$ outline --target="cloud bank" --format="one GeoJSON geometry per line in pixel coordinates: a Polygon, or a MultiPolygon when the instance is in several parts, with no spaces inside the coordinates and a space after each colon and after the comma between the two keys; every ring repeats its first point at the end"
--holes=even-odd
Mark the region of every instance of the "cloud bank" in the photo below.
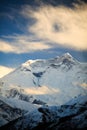
{"type": "MultiPolygon", "coordinates": [[[[62,6],[55,7],[49,6],[45,6],[41,7],[38,11],[32,11],[31,16],[37,20],[37,21],[33,26],[29,27],[29,31],[30,30],[39,38],[46,39],[50,41],[52,43],[60,44],[60,45],[76,49],[77,50],[87,50],[87,4],[82,3],[84,4],[76,5],[75,4],[74,8],[70,8],[62,6]]],[[[26,11],[26,15],[29,16],[29,11],[27,6],[25,13],[26,11]]]]}
{"type": "MultiPolygon", "coordinates": [[[[7,36],[7,42],[5,39],[1,39],[0,42],[0,51],[7,53],[9,53],[10,52],[19,54],[20,53],[25,53],[37,51],[45,49],[48,49],[58,47],[59,45],[65,47],[72,49],[79,50],[83,50],[81,51],[87,50],[87,4],[85,3],[84,3],[77,5],[75,4],[73,8],[71,8],[63,6],[58,6],[54,7],[51,5],[43,5],[36,10],[34,10],[27,5],[22,7],[19,14],[24,18],[26,17],[27,21],[30,17],[36,21],[30,26],[29,22],[28,20],[27,25],[25,25],[25,33],[23,34],[17,34],[13,36],[7,36]],[[33,34],[31,35],[30,36],[30,31],[33,34]],[[12,40],[9,40],[10,39],[12,40]]],[[[5,35],[4,37],[6,37],[5,35]]]]}

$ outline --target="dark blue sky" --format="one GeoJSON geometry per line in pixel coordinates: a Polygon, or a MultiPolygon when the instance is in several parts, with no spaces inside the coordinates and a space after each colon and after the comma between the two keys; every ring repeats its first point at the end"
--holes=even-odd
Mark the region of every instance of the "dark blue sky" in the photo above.
{"type": "MultiPolygon", "coordinates": [[[[62,0],[0,0],[0,50],[0,66],[15,67],[19,66],[19,65],[27,60],[32,59],[45,59],[54,57],[62,54],[68,52],[78,60],[82,62],[87,62],[87,49],[85,49],[86,41],[87,40],[82,40],[85,36],[85,34],[78,34],[80,26],[79,27],[80,20],[79,22],[77,21],[78,17],[80,13],[80,8],[79,10],[79,14],[77,14],[78,12],[76,8],[76,17],[72,15],[72,11],[75,15],[75,9],[74,5],[76,5],[77,1],[78,0],[66,0],[68,1],[62,0]],[[64,8],[65,10],[67,15],[68,11],[71,16],[69,17],[70,21],[67,21],[67,26],[64,26],[64,20],[62,20],[63,16],[67,19],[67,17],[64,13],[64,8]],[[75,38],[72,27],[76,29],[75,33],[76,33],[78,40],[73,39],[73,37],[75,38]],[[77,19],[75,21],[78,26],[78,28],[76,28],[76,26],[72,20],[73,17],[77,19]],[[69,41],[66,35],[67,33],[67,36],[69,32],[69,41]],[[58,11],[62,12],[61,11],[61,9],[63,13],[59,14],[58,11]],[[68,32],[64,29],[68,29],[69,28],[68,32]],[[46,9],[48,9],[49,6],[50,11],[46,9]],[[80,35],[81,37],[82,35],[81,39],[80,41],[80,35]],[[42,18],[44,19],[42,21],[41,17],[42,18]],[[70,9],[72,9],[71,13],[70,9]],[[55,12],[56,10],[56,14],[54,14],[55,12]],[[57,21],[55,20],[57,17],[57,21]],[[83,42],[85,43],[81,43],[81,41],[83,42]],[[71,28],[72,30],[69,29],[71,28]],[[46,36],[45,34],[46,31],[46,36]],[[58,33],[58,38],[57,36],[58,33]],[[66,40],[61,40],[64,39],[66,40]],[[74,43],[77,42],[76,44],[74,43]]],[[[79,3],[79,7],[82,3],[84,5],[83,6],[87,5],[86,0],[84,0],[85,4],[83,1],[79,3]]],[[[84,33],[85,31],[84,29],[83,31],[83,26],[82,25],[81,29],[84,33]]],[[[81,21],[81,25],[82,23],[84,26],[84,21],[81,21]]]]}

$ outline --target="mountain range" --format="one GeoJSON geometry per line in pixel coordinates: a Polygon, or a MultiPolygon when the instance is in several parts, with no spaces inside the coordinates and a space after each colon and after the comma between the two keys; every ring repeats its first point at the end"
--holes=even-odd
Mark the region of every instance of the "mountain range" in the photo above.
{"type": "Polygon", "coordinates": [[[54,58],[46,60],[39,59],[35,60],[29,60],[22,64],[16,69],[12,72],[0,79],[0,124],[1,128],[5,128],[18,130],[27,129],[36,129],[47,130],[51,129],[53,130],[60,129],[64,129],[64,127],[68,129],[81,128],[86,128],[87,126],[87,72],[87,63],[81,63],[78,61],[68,53],[66,53],[61,56],[58,56],[54,58]],[[14,119],[12,116],[14,112],[14,119]],[[82,125],[80,123],[81,121],[82,125]]]}

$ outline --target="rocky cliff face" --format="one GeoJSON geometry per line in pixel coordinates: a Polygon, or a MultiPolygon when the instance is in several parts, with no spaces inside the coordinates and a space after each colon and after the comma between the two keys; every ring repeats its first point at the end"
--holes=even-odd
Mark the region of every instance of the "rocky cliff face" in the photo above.
{"type": "Polygon", "coordinates": [[[39,130],[37,129],[42,130],[63,130],[61,129],[67,130],[65,129],[69,130],[74,129],[72,130],[77,129],[86,129],[87,127],[87,96],[78,96],[80,97],[76,98],[65,104],[60,106],[41,107],[34,111],[22,117],[11,123],[10,123],[7,125],[3,127],[0,127],[5,129],[7,130],[11,129],[18,130],[39,130]]]}

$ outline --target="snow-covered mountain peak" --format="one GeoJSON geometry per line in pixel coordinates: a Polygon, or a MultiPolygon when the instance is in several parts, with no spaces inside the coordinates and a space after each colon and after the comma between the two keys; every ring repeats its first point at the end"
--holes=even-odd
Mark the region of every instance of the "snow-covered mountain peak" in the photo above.
{"type": "Polygon", "coordinates": [[[67,52],[68,53],[63,54],[63,56],[72,58],[72,55],[71,54],[67,52]]]}
{"type": "MultiPolygon", "coordinates": [[[[87,114],[87,107],[84,106],[85,105],[87,106],[87,96],[87,63],[81,63],[72,57],[69,53],[65,53],[64,55],[49,59],[45,60],[44,59],[30,60],[24,63],[14,71],[0,79],[0,94],[1,98],[0,103],[1,107],[0,114],[1,116],[0,121],[1,125],[5,124],[11,120],[7,120],[12,118],[13,112],[15,112],[15,116],[15,117],[19,118],[20,114],[19,112],[19,116],[16,111],[23,110],[25,114],[25,112],[31,113],[25,118],[24,124],[23,121],[20,127],[24,125],[24,129],[22,129],[22,130],[26,129],[25,124],[27,124],[33,126],[34,124],[39,125],[36,123],[42,122],[42,125],[44,125],[44,121],[48,123],[52,121],[53,121],[53,125],[56,126],[54,122],[55,121],[57,121],[59,128],[59,123],[61,126],[61,121],[63,121],[66,125],[66,119],[69,119],[71,124],[73,124],[73,119],[80,121],[80,123],[78,122],[80,125],[83,119],[86,123],[87,125],[87,121],[85,121],[85,113],[87,114]],[[82,118],[81,122],[79,119],[79,113],[82,118]],[[76,97],[81,96],[77,101],[76,97]],[[55,107],[56,104],[56,106],[63,105],[60,107],[55,107]],[[18,110],[14,111],[14,109],[12,108],[16,108],[18,110]],[[39,108],[40,106],[44,106],[43,108],[39,108]],[[84,100],[83,98],[82,96],[84,96],[84,100]],[[74,99],[74,103],[73,101],[72,99],[74,99]]],[[[25,117],[28,114],[26,113],[25,117]]],[[[23,114],[23,118],[24,120],[24,116],[23,114]]],[[[54,126],[53,129],[55,128],[54,126]]],[[[7,126],[6,129],[7,130],[7,126]]]]}
{"type": "Polygon", "coordinates": [[[77,60],[68,53],[66,53],[61,56],[59,58],[58,62],[61,62],[62,64],[71,65],[75,65],[79,63],[77,60]]]}
{"type": "Polygon", "coordinates": [[[26,98],[30,99],[31,94],[34,98],[32,99],[37,99],[42,101],[48,104],[62,104],[72,98],[81,94],[83,95],[87,93],[87,88],[84,86],[87,86],[87,71],[86,73],[87,64],[82,64],[80,63],[72,57],[69,53],[65,53],[64,55],[50,59],[46,60],[41,59],[35,60],[29,60],[23,64],[21,66],[11,73],[2,78],[0,82],[1,86],[1,91],[2,95],[10,97],[18,97],[19,100],[22,96],[23,101],[26,98]],[[21,89],[23,90],[21,93],[21,89]],[[54,101],[55,99],[55,103],[54,101]]]}
{"type": "Polygon", "coordinates": [[[61,56],[60,57],[61,60],[67,59],[69,61],[74,61],[76,60],[72,57],[73,56],[68,53],[66,53],[61,56]]]}
{"type": "MultiPolygon", "coordinates": [[[[74,63],[77,61],[68,53],[66,53],[61,56],[59,57],[58,55],[57,57],[45,60],[43,59],[44,60],[40,59],[34,60],[29,60],[22,64],[22,67],[29,67],[33,68],[37,67],[45,67],[49,66],[53,64],[56,64],[65,63],[63,64],[71,62],[70,63],[72,62],[74,63]]],[[[39,68],[39,69],[40,69],[41,68],[39,68]]]]}
{"type": "Polygon", "coordinates": [[[34,63],[38,60],[30,60],[26,61],[26,62],[21,65],[25,67],[26,67],[33,63],[34,63]]]}

